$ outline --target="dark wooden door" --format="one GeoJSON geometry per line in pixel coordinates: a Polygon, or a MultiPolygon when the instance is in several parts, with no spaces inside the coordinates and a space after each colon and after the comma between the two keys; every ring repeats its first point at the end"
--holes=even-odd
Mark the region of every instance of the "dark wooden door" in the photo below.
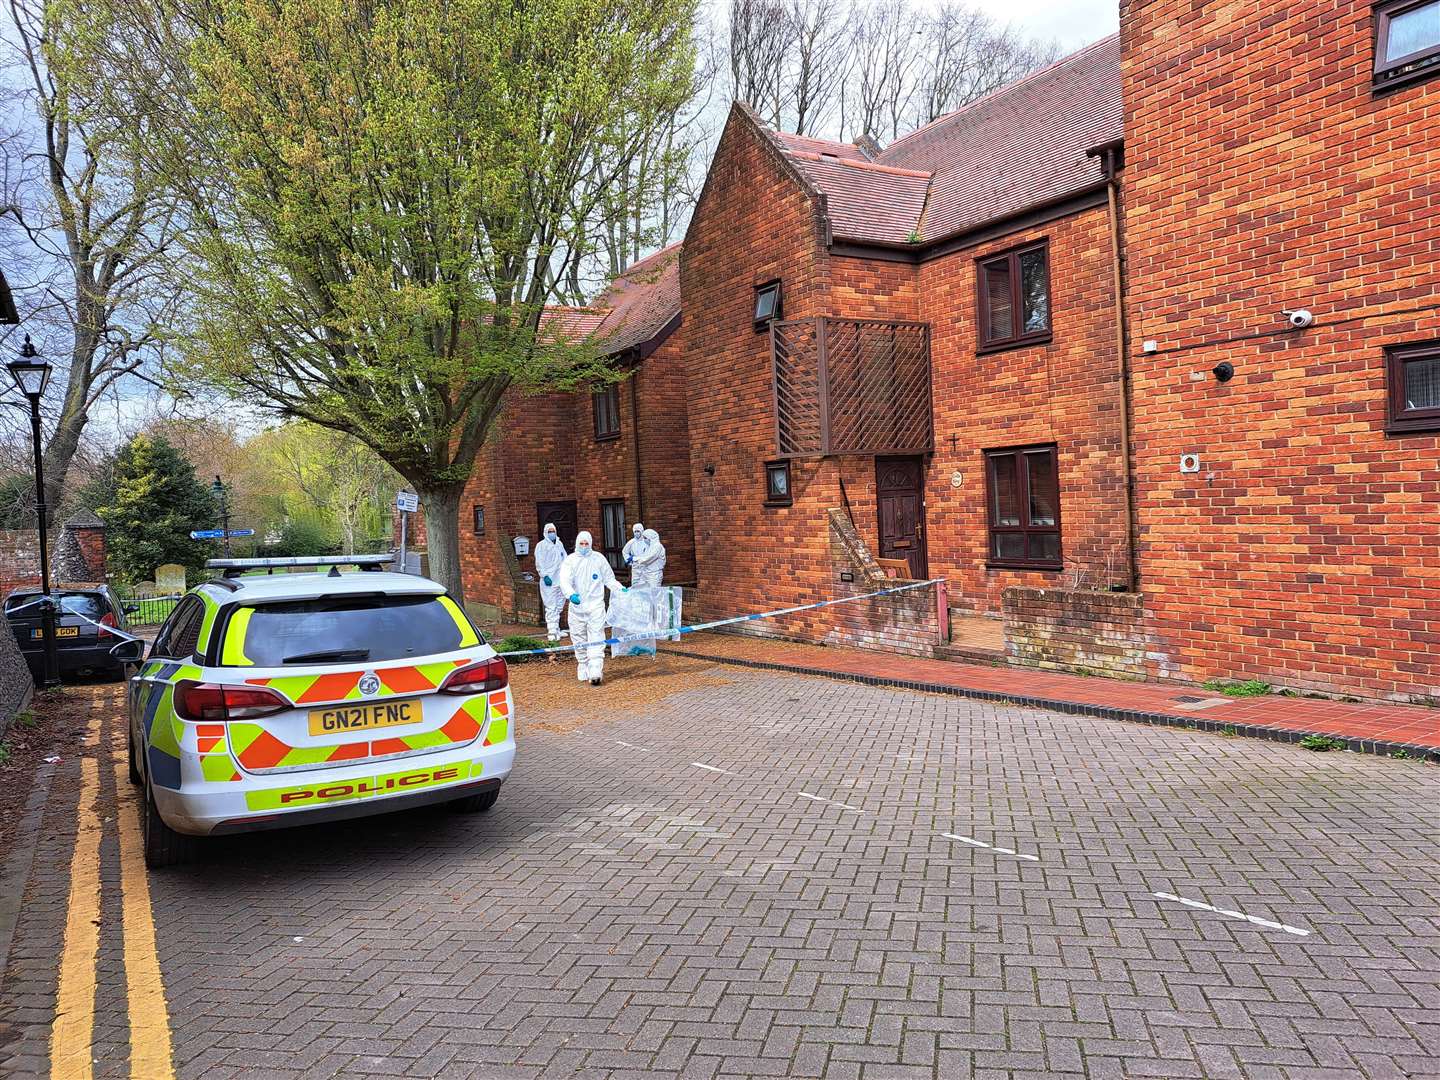
{"type": "Polygon", "coordinates": [[[923,463],[921,457],[876,457],[876,482],[880,541],[879,554],[881,558],[904,559],[909,563],[910,578],[921,579],[927,578],[927,563],[924,532],[923,463]]]}
{"type": "Polygon", "coordinates": [[[543,540],[545,524],[552,523],[556,526],[557,533],[567,552],[573,552],[578,528],[577,504],[574,500],[564,502],[545,502],[537,503],[538,530],[535,544],[543,540]]]}

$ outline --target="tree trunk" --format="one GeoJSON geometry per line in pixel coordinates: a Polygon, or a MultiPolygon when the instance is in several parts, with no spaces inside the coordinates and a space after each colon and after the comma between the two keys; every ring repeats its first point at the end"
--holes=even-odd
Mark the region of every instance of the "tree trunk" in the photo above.
{"type": "Polygon", "coordinates": [[[424,515],[430,578],[442,584],[457,602],[463,602],[464,596],[460,571],[459,548],[459,508],[464,485],[453,485],[432,489],[417,487],[424,515]]]}

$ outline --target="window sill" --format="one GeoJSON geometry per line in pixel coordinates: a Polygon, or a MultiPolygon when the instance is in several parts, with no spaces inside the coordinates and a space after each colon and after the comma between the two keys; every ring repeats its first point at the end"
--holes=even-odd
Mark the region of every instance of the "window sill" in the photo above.
{"type": "Polygon", "coordinates": [[[1433,434],[1440,433],[1440,416],[1424,416],[1411,418],[1401,418],[1389,421],[1384,428],[1387,435],[1400,435],[1433,434]]]}
{"type": "Polygon", "coordinates": [[[1372,81],[1372,96],[1381,96],[1391,91],[1412,86],[1430,79],[1440,77],[1440,63],[1432,62],[1426,66],[1411,72],[1389,79],[1381,79],[1377,78],[1372,81]]]}
{"type": "Polygon", "coordinates": [[[986,560],[985,565],[986,569],[999,570],[1014,570],[1056,572],[1064,571],[1063,563],[1045,563],[1014,561],[986,560]]]}
{"type": "Polygon", "coordinates": [[[1048,333],[1042,336],[1036,336],[999,343],[988,344],[977,347],[975,355],[980,356],[1019,349],[1034,346],[1051,344],[1053,340],[1053,333],[1048,333]]]}
{"type": "Polygon", "coordinates": [[[617,432],[613,434],[597,435],[593,438],[595,442],[612,442],[620,439],[621,433],[617,432]]]}
{"type": "Polygon", "coordinates": [[[793,507],[793,500],[777,501],[766,500],[761,504],[765,508],[786,508],[793,507]]]}

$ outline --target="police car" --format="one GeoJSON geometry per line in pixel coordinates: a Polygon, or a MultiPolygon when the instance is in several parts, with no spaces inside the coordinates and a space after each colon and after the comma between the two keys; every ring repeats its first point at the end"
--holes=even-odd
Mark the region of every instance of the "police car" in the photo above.
{"type": "Polygon", "coordinates": [[[200,837],[359,817],[442,801],[469,812],[489,810],[511,768],[515,751],[513,710],[506,663],[484,642],[460,607],[433,580],[382,571],[389,556],[346,556],[343,560],[303,558],[212,560],[208,565],[224,575],[193,588],[181,599],[142,660],[143,642],[126,641],[111,651],[117,662],[141,662],[128,693],[130,778],[145,791],[142,819],[146,862],[154,868],[192,859],[200,837]]]}

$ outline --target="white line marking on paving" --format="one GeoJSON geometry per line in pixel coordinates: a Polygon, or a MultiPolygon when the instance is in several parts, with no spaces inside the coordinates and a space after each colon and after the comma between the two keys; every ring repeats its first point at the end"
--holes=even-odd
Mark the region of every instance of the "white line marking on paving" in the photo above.
{"type": "Polygon", "coordinates": [[[992,850],[998,853],[1010,855],[1019,859],[1030,861],[1040,861],[1038,856],[1018,852],[1013,849],[996,846],[971,838],[949,833],[940,833],[942,837],[963,843],[972,846],[992,850]]]}
{"type": "Polygon", "coordinates": [[[796,794],[803,798],[813,801],[828,804],[847,811],[858,813],[865,813],[863,809],[855,807],[833,800],[804,792],[797,792],[796,794]]]}
{"type": "Polygon", "coordinates": [[[692,766],[705,770],[733,776],[738,774],[713,766],[699,762],[691,762],[692,766]]]}
{"type": "Polygon", "coordinates": [[[640,752],[647,753],[652,752],[652,749],[643,747],[620,740],[614,740],[616,744],[630,749],[634,749],[640,752]]]}
{"type": "Polygon", "coordinates": [[[1156,892],[1151,895],[1161,899],[1175,901],[1190,907],[1245,921],[1270,928],[1284,931],[1299,936],[1309,936],[1310,931],[1250,915],[1242,912],[1221,908],[1199,901],[1163,892],[1156,892]]]}

